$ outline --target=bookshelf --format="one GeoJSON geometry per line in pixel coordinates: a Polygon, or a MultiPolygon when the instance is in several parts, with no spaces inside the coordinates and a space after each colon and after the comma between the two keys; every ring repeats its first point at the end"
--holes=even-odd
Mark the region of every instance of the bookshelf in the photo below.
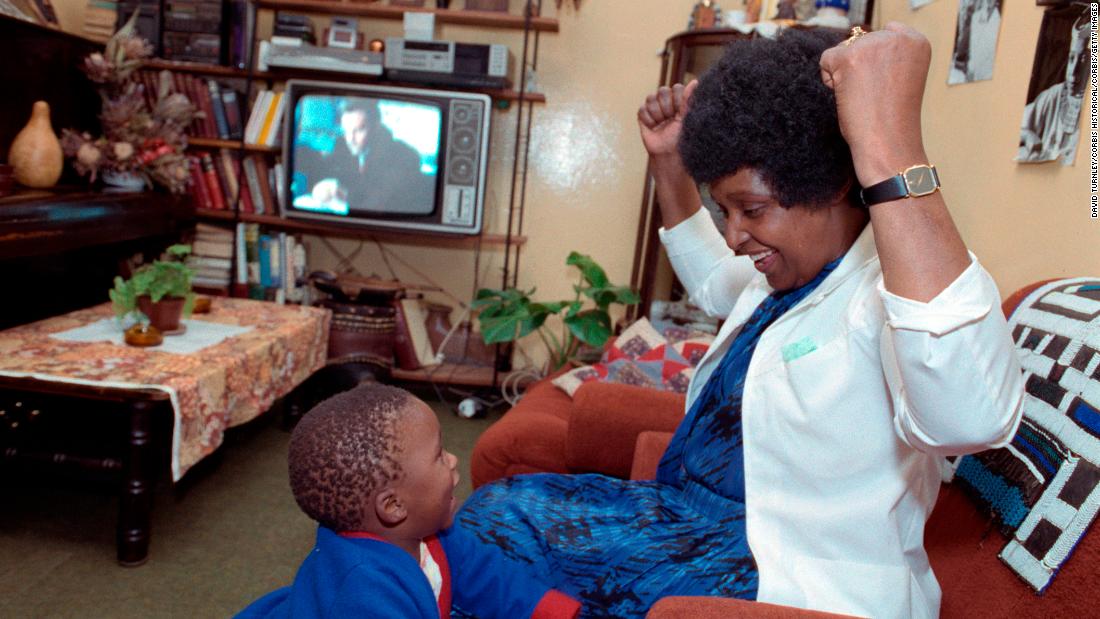
{"type": "Polygon", "coordinates": [[[505,235],[486,233],[476,236],[456,236],[430,235],[417,232],[348,226],[303,221],[276,216],[262,215],[247,213],[235,213],[231,211],[199,208],[195,211],[197,218],[215,221],[255,223],[282,231],[345,238],[353,238],[386,239],[401,242],[450,247],[461,246],[472,246],[479,242],[493,246],[499,246],[509,243],[514,246],[523,246],[526,242],[528,237],[515,235],[509,240],[505,235]]]}
{"type": "MultiPolygon", "coordinates": [[[[558,20],[539,16],[516,15],[489,11],[478,11],[421,7],[405,7],[349,0],[256,0],[257,7],[266,9],[294,11],[330,15],[343,15],[378,19],[401,20],[406,12],[433,13],[438,23],[492,28],[551,33],[558,32],[559,25],[558,20]]],[[[537,2],[539,9],[542,2],[537,2]]]]}
{"type": "MultiPolygon", "coordinates": [[[[304,69],[277,68],[269,71],[251,71],[216,65],[156,59],[147,63],[144,68],[152,70],[166,70],[210,77],[245,80],[250,78],[254,80],[267,83],[280,82],[292,79],[328,79],[338,81],[354,80],[365,83],[383,83],[396,86],[415,87],[423,88],[424,84],[418,84],[386,80],[378,77],[335,71],[320,71],[304,69]]],[[[529,91],[520,96],[520,92],[514,89],[500,89],[448,87],[450,89],[486,94],[496,101],[515,102],[521,99],[528,102],[545,103],[547,99],[543,93],[529,91]]],[[[235,140],[229,147],[236,145],[235,140]]],[[[200,145],[192,139],[192,143],[200,145]]]]}
{"type": "Polygon", "coordinates": [[[189,146],[195,147],[219,149],[221,148],[236,149],[242,149],[246,152],[274,154],[281,152],[281,147],[244,143],[240,140],[228,140],[211,138],[195,137],[188,137],[189,146]]]}
{"type": "Polygon", "coordinates": [[[391,370],[392,378],[405,381],[420,382],[431,382],[452,385],[459,385],[475,387],[492,387],[500,383],[504,374],[489,367],[444,363],[439,365],[413,370],[405,370],[395,367],[391,370]]]}
{"type": "MultiPolygon", "coordinates": [[[[242,225],[255,226],[272,234],[380,240],[410,245],[478,250],[484,247],[503,248],[504,258],[500,286],[517,286],[520,250],[528,239],[523,233],[528,151],[534,106],[548,101],[543,93],[528,91],[526,67],[536,71],[540,33],[558,33],[558,20],[541,16],[542,0],[532,0],[528,14],[393,6],[380,2],[366,3],[344,0],[250,0],[254,11],[285,11],[318,15],[336,15],[360,17],[360,25],[369,36],[370,20],[401,20],[407,11],[434,13],[437,23],[513,31],[522,35],[522,46],[513,46],[516,86],[508,89],[490,89],[449,86],[440,89],[483,93],[495,101],[494,110],[512,109],[515,119],[515,141],[505,147],[511,152],[510,170],[502,166],[497,172],[509,178],[505,230],[466,236],[452,236],[351,226],[335,222],[284,218],[277,207],[261,213],[242,196],[248,186],[243,175],[244,160],[266,161],[273,169],[283,148],[254,144],[250,141],[209,137],[209,126],[202,137],[189,137],[189,151],[210,154],[213,158],[230,157],[240,161],[235,192],[227,190],[224,209],[196,208],[197,220],[240,230],[242,225]]],[[[146,69],[189,75],[183,81],[226,81],[242,89],[239,100],[244,123],[251,114],[253,98],[260,89],[279,90],[286,80],[295,79],[376,83],[433,90],[431,85],[391,81],[380,77],[330,71],[274,68],[260,71],[255,65],[258,43],[256,31],[251,32],[252,65],[247,68],[206,65],[202,63],[158,60],[147,64],[146,69]]],[[[496,368],[446,365],[412,371],[393,369],[393,377],[400,380],[423,381],[486,387],[498,384],[501,375],[496,368]]],[[[237,270],[241,268],[235,248],[230,282],[237,281],[237,270]]],[[[227,294],[240,292],[235,284],[224,289],[227,294]]],[[[470,260],[476,269],[476,257],[470,260]]]]}
{"type": "Polygon", "coordinates": [[[257,71],[249,72],[248,70],[225,66],[183,61],[177,61],[158,59],[153,59],[145,63],[143,68],[160,71],[165,70],[187,73],[198,75],[231,78],[239,78],[244,79],[250,77],[255,79],[268,81],[274,79],[273,75],[267,72],[257,71]]]}

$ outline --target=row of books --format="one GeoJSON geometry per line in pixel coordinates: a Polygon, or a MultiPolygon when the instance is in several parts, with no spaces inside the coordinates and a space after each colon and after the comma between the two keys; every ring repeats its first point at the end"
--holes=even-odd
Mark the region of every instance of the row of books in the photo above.
{"type": "Polygon", "coordinates": [[[267,146],[276,146],[279,142],[285,105],[283,93],[265,89],[259,92],[253,103],[248,121],[245,126],[243,135],[245,143],[267,146]]]}
{"type": "Polygon", "coordinates": [[[270,166],[266,157],[260,154],[247,154],[243,156],[236,150],[223,148],[215,151],[196,151],[188,157],[191,180],[190,192],[195,205],[200,208],[219,210],[234,210],[239,207],[240,212],[268,215],[278,214],[285,199],[284,167],[280,161],[270,166]]]}
{"type": "Polygon", "coordinates": [[[234,240],[234,230],[204,223],[197,223],[195,237],[191,244],[192,252],[187,261],[194,271],[192,282],[197,287],[228,289],[232,279],[234,240]]]}
{"type": "Polygon", "coordinates": [[[159,72],[146,70],[139,73],[149,109],[154,109],[159,85],[160,75],[168,75],[170,79],[169,91],[185,95],[201,112],[189,127],[188,134],[193,137],[233,140],[241,140],[244,130],[244,124],[242,120],[242,93],[232,86],[211,78],[204,78],[177,71],[159,72]]]}
{"type": "Polygon", "coordinates": [[[285,106],[283,93],[265,89],[258,92],[253,99],[247,121],[243,121],[244,94],[231,85],[212,78],[204,78],[177,71],[164,72],[142,71],[140,75],[149,108],[154,109],[161,73],[170,76],[169,90],[186,96],[201,112],[189,127],[188,134],[193,137],[233,140],[243,139],[247,144],[275,146],[279,143],[285,106]]]}
{"type": "Polygon", "coordinates": [[[269,234],[262,232],[258,224],[240,222],[233,229],[205,223],[198,223],[188,263],[193,269],[192,283],[201,289],[232,290],[235,295],[280,302],[302,302],[306,297],[306,287],[298,284],[306,272],[306,248],[297,237],[283,232],[269,234]]]}
{"type": "Polygon", "coordinates": [[[306,271],[306,248],[298,238],[284,232],[270,234],[262,232],[258,224],[241,222],[237,224],[236,245],[237,268],[234,291],[238,296],[270,300],[280,303],[289,302],[301,303],[306,298],[306,286],[297,283],[304,278],[306,271]]]}
{"type": "Polygon", "coordinates": [[[110,0],[89,0],[85,6],[84,17],[81,34],[87,38],[100,42],[106,42],[116,30],[117,14],[117,2],[110,0]]]}

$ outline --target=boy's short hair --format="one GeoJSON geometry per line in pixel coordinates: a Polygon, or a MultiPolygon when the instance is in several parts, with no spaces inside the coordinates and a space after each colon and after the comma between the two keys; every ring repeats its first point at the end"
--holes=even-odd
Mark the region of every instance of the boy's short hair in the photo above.
{"type": "Polygon", "coordinates": [[[337,531],[352,531],[361,529],[366,520],[367,499],[385,483],[398,479],[402,472],[396,455],[401,447],[397,442],[396,423],[413,402],[413,396],[404,390],[375,383],[367,383],[329,398],[318,404],[299,421],[290,439],[288,459],[290,486],[296,501],[304,512],[322,525],[337,531]]]}

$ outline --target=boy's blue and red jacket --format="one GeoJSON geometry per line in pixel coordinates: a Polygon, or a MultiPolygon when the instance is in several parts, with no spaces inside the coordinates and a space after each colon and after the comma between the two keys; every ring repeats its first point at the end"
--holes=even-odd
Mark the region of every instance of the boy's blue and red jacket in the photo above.
{"type": "Polygon", "coordinates": [[[522,567],[492,551],[492,547],[475,543],[466,533],[452,529],[424,540],[442,573],[443,583],[438,602],[427,578],[414,558],[399,547],[368,533],[337,533],[321,525],[318,529],[316,545],[301,566],[292,585],[272,592],[257,600],[236,616],[242,618],[280,618],[363,617],[405,619],[437,619],[450,617],[452,602],[460,608],[476,608],[481,619],[531,617],[537,619],[573,618],[581,606],[576,600],[523,575],[522,567]]]}

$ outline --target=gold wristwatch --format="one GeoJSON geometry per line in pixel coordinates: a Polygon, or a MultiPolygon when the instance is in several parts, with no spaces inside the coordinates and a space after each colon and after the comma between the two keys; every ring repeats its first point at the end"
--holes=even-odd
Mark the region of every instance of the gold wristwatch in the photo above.
{"type": "Polygon", "coordinates": [[[921,164],[912,166],[895,176],[883,181],[862,189],[860,194],[864,207],[908,197],[918,197],[931,194],[938,190],[941,185],[935,166],[921,164]]]}

